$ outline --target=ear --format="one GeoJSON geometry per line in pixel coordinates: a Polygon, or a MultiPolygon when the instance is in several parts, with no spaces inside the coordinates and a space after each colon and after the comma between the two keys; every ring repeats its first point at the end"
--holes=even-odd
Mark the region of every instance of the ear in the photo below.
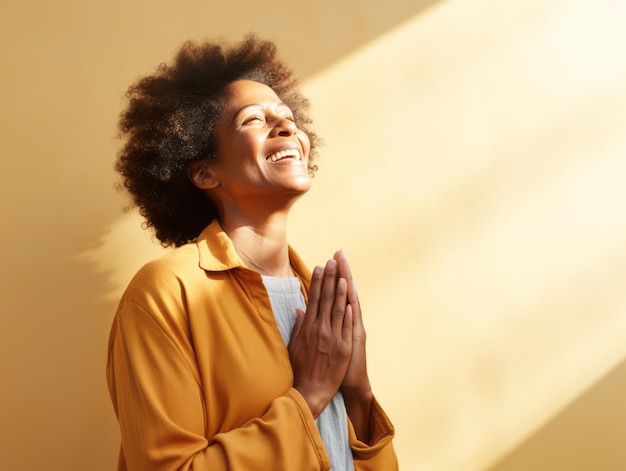
{"type": "Polygon", "coordinates": [[[218,186],[219,182],[210,164],[207,160],[197,160],[190,163],[187,168],[187,177],[195,186],[201,189],[212,189],[218,186]]]}

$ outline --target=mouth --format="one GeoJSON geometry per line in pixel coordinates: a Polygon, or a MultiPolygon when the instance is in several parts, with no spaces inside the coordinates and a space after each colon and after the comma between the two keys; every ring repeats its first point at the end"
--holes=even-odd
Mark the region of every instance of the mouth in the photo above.
{"type": "Polygon", "coordinates": [[[289,149],[284,149],[273,153],[266,157],[266,161],[277,162],[284,159],[289,159],[302,160],[301,154],[299,150],[294,148],[289,149]]]}

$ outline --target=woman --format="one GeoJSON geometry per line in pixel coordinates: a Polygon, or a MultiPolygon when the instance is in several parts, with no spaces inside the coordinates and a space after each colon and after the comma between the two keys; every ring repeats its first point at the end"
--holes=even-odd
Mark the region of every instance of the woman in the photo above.
{"type": "Polygon", "coordinates": [[[111,331],[107,375],[110,393],[121,428],[120,470],[329,470],[395,470],[398,463],[392,446],[393,428],[372,394],[366,368],[365,337],[357,294],[345,255],[340,250],[326,264],[310,273],[287,242],[286,226],[289,209],[310,187],[315,167],[312,156],[317,140],[307,115],[308,102],[300,95],[290,70],[277,58],[274,44],[250,36],[237,45],[185,43],[171,66],[161,65],[156,73],[138,81],[128,92],[129,104],[119,123],[125,142],[115,166],[143,216],[164,245],[178,248],[141,268],[122,297],[111,331]]]}

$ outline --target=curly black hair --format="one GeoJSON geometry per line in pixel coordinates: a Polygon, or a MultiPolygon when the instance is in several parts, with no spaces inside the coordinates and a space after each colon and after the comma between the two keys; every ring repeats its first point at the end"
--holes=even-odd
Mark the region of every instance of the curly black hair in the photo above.
{"type": "Polygon", "coordinates": [[[297,126],[307,134],[311,142],[309,169],[311,176],[316,172],[314,147],[320,143],[317,135],[310,129],[309,102],[298,90],[298,82],[291,70],[278,58],[276,46],[271,42],[249,34],[240,43],[230,44],[222,41],[197,43],[191,41],[184,43],[176,55],[172,65],[161,64],[154,74],[139,79],[127,90],[128,105],[121,115],[119,123],[120,136],[124,142],[114,167],[122,176],[122,185],[130,192],[134,204],[145,219],[144,225],[152,228],[163,246],[180,246],[194,239],[217,215],[216,207],[204,193],[190,182],[187,176],[187,168],[192,161],[215,158],[214,127],[221,114],[226,87],[232,82],[243,79],[253,80],[269,86],[292,110],[297,126]]]}

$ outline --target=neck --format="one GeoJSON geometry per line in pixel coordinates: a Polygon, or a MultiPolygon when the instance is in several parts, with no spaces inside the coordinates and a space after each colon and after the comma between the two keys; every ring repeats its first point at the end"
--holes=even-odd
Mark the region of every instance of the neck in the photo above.
{"type": "Polygon", "coordinates": [[[289,259],[286,229],[286,214],[277,213],[262,219],[253,216],[248,218],[244,214],[231,212],[223,215],[221,223],[224,230],[231,240],[242,260],[249,268],[267,276],[284,277],[292,276],[292,272],[289,259]]]}

